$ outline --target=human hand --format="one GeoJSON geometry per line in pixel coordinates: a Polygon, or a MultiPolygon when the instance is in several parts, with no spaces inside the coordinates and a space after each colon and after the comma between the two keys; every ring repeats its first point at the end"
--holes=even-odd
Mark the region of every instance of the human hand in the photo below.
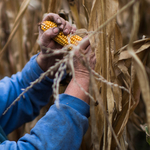
{"type": "Polygon", "coordinates": [[[87,67],[88,67],[88,64],[92,70],[93,69],[95,68],[96,60],[95,52],[92,52],[91,46],[89,40],[88,41],[87,37],[83,38],[86,39],[84,43],[81,44],[80,49],[76,49],[76,53],[74,58],[74,62],[75,76],[77,78],[84,78],[82,79],[86,78],[85,79],[89,78],[89,71],[87,67]]]}
{"type": "MultiPolygon", "coordinates": [[[[62,59],[63,55],[62,54],[58,54],[54,56],[47,57],[45,54],[47,50],[50,50],[49,53],[53,53],[52,52],[51,50],[60,49],[63,47],[56,42],[52,39],[58,35],[59,31],[61,31],[65,34],[63,35],[69,35],[67,34],[74,33],[76,30],[76,28],[70,25],[69,22],[66,21],[58,15],[53,13],[48,13],[44,18],[42,22],[48,20],[46,21],[51,21],[55,22],[58,26],[59,27],[51,28],[49,29],[44,32],[39,28],[39,41],[41,49],[41,51],[37,58],[37,62],[43,71],[45,71],[50,67],[54,65],[56,61],[56,59],[62,59]]],[[[53,78],[54,76],[54,75],[50,77],[53,78]]]]}
{"type": "Polygon", "coordinates": [[[73,78],[70,82],[67,88],[66,89],[65,94],[67,94],[78,98],[89,104],[90,102],[89,96],[86,93],[85,95],[85,91],[88,92],[89,92],[89,86],[90,76],[89,71],[87,67],[88,67],[89,64],[90,66],[91,67],[89,68],[94,69],[96,63],[96,59],[94,51],[93,53],[92,51],[89,40],[87,38],[84,43],[81,43],[81,45],[77,46],[75,52],[74,63],[75,77],[75,81],[73,78]],[[84,90],[84,91],[77,85],[79,84],[84,90]]]}

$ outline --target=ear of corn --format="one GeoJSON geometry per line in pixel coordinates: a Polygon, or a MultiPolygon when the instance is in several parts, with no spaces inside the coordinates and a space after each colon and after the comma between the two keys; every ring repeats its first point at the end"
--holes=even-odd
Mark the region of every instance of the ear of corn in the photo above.
{"type": "MultiPolygon", "coordinates": [[[[80,36],[76,35],[71,35],[73,36],[69,35],[65,36],[62,31],[60,32],[59,33],[54,39],[56,42],[63,46],[71,44],[73,44],[77,46],[79,41],[83,40],[82,39],[80,36]]],[[[49,21],[45,21],[41,23],[41,29],[44,31],[48,30],[46,29],[57,27],[57,24],[53,22],[49,21]]]]}

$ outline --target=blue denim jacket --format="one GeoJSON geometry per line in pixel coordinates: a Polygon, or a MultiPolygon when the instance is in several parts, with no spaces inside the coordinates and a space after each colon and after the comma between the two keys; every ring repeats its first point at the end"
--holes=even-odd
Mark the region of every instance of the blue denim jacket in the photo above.
{"type": "MultiPolygon", "coordinates": [[[[79,149],[82,139],[82,138],[86,131],[88,127],[88,121],[87,117],[89,117],[89,105],[81,100],[75,97],[66,94],[62,94],[58,96],[60,101],[58,109],[55,104],[51,106],[49,110],[44,117],[39,120],[35,126],[31,131],[30,134],[26,134],[17,141],[18,142],[6,140],[0,144],[0,150],[57,150],[61,149],[66,150],[74,150],[79,149]]],[[[42,107],[47,104],[52,93],[52,88],[53,80],[47,78],[36,85],[26,93],[24,95],[16,104],[11,107],[5,115],[2,115],[5,110],[22,91],[25,88],[30,85],[30,83],[38,78],[43,71],[41,69],[38,65],[36,61],[36,56],[34,56],[26,65],[22,71],[14,75],[10,78],[6,77],[0,81],[0,125],[3,129],[6,135],[7,135],[15,129],[23,124],[32,120],[38,115],[41,108],[42,107]]]]}

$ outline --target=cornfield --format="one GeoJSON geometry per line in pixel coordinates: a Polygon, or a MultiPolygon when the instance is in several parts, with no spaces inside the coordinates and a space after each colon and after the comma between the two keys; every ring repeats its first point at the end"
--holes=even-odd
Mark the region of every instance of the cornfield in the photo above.
{"type": "MultiPolygon", "coordinates": [[[[77,34],[81,36],[88,35],[92,48],[96,55],[96,63],[95,70],[90,70],[90,92],[87,94],[91,97],[90,108],[89,128],[83,139],[80,150],[136,150],[141,149],[145,150],[150,148],[147,142],[149,140],[150,122],[150,88],[149,84],[150,68],[150,37],[150,31],[149,27],[150,21],[150,16],[149,12],[150,8],[150,0],[73,0],[0,0],[0,76],[1,80],[5,76],[10,76],[21,70],[33,55],[38,53],[40,50],[38,38],[38,25],[42,20],[44,14],[52,12],[58,14],[72,24],[77,27],[77,34]]],[[[47,111],[53,100],[53,97],[49,104],[42,109],[40,115],[33,121],[24,125],[10,134],[8,139],[16,141],[31,129],[36,123],[47,111]]],[[[59,84],[59,87],[54,88],[54,97],[57,97],[58,93],[63,93],[68,83],[66,80],[65,83],[59,84]]],[[[73,64],[68,73],[73,75],[73,64]]],[[[70,62],[72,62],[71,57],[67,57],[70,62]]],[[[69,61],[65,58],[63,62],[69,61]]],[[[70,50],[67,54],[68,56],[71,52],[70,50]]],[[[46,72],[43,76],[47,76],[46,72]]],[[[40,78],[44,78],[42,75],[40,78]]],[[[57,82],[57,77],[55,81],[57,82]]]]}

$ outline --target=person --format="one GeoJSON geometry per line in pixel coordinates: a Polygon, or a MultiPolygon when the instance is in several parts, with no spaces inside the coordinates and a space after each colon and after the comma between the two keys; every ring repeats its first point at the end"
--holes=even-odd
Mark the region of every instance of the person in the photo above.
{"type": "MultiPolygon", "coordinates": [[[[44,32],[39,29],[39,38],[41,49],[40,53],[32,57],[28,63],[25,66],[22,71],[17,73],[10,78],[6,77],[0,80],[0,126],[0,139],[1,143],[0,146],[0,150],[24,150],[22,149],[31,150],[57,150],[61,149],[66,150],[78,150],[81,144],[82,139],[88,128],[89,106],[89,97],[80,88],[72,78],[70,82],[64,93],[59,95],[59,108],[54,104],[50,107],[47,113],[36,123],[35,127],[31,130],[30,134],[26,134],[17,141],[9,141],[6,136],[10,133],[15,129],[19,127],[23,124],[32,120],[38,115],[41,108],[42,107],[47,104],[52,94],[52,87],[54,76],[55,75],[51,75],[42,80],[40,83],[36,84],[29,90],[25,93],[23,97],[11,107],[5,115],[2,114],[10,104],[18,97],[22,90],[29,86],[31,82],[35,81],[39,77],[41,73],[45,72],[50,66],[54,65],[57,58],[61,59],[63,55],[59,55],[48,57],[44,55],[45,51],[45,47],[53,49],[59,49],[63,48],[52,39],[61,31],[66,35],[76,32],[76,28],[71,26],[69,23],[56,14],[50,13],[44,17],[43,21],[48,20],[53,21],[58,24],[58,27],[50,29],[44,32]]],[[[88,92],[89,84],[89,72],[80,62],[76,57],[75,72],[76,81],[88,92]]],[[[92,69],[95,64],[95,60],[94,55],[91,55],[91,48],[90,44],[88,40],[79,47],[84,51],[86,56],[90,57],[90,64],[92,64],[92,69]]],[[[64,79],[65,75],[61,78],[64,79]]]]}

